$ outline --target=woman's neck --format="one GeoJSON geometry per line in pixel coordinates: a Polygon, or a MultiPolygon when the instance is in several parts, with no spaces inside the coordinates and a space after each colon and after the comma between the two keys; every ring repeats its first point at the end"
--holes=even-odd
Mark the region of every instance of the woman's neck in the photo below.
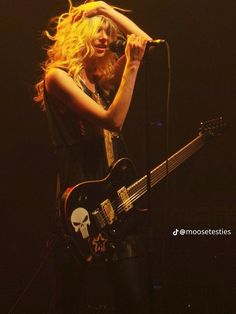
{"type": "Polygon", "coordinates": [[[80,73],[80,76],[84,83],[87,87],[89,89],[93,92],[95,92],[95,72],[96,70],[97,69],[89,67],[91,68],[86,67],[85,69],[84,67],[80,73]]]}

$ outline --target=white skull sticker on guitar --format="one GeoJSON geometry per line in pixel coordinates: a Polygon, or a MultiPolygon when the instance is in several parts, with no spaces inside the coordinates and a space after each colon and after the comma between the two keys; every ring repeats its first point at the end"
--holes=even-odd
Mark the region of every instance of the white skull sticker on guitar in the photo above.
{"type": "Polygon", "coordinates": [[[79,232],[80,231],[83,238],[84,239],[88,238],[89,236],[88,227],[90,224],[89,214],[87,210],[81,207],[74,209],[71,215],[71,222],[75,232],[79,232]]]}

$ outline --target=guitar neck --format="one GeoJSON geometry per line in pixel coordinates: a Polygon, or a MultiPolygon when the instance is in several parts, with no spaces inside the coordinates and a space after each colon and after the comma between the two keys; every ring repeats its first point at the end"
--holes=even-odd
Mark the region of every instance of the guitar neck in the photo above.
{"type": "MultiPolygon", "coordinates": [[[[204,138],[203,134],[201,134],[193,140],[174,154],[155,168],[150,172],[150,183],[151,187],[155,186],[159,182],[191,156],[196,152],[203,146],[204,142],[204,138]]],[[[140,179],[130,186],[128,188],[128,193],[133,203],[135,201],[147,192],[147,175],[146,175],[140,179]]]]}

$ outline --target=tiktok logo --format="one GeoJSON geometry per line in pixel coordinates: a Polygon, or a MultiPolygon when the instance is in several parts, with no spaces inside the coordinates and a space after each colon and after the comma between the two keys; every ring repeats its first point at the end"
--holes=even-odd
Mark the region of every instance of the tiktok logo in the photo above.
{"type": "Polygon", "coordinates": [[[179,230],[177,229],[176,228],[174,232],[173,230],[173,235],[176,236],[178,235],[179,230]]]}

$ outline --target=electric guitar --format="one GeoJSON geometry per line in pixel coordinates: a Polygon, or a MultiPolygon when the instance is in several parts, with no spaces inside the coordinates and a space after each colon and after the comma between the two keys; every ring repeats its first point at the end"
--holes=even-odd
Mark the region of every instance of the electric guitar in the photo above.
{"type": "Polygon", "coordinates": [[[135,169],[131,160],[127,158],[119,159],[111,168],[109,173],[104,179],[84,182],[67,189],[63,195],[62,200],[61,213],[64,223],[65,231],[79,255],[84,261],[90,261],[95,257],[102,258],[115,247],[115,237],[130,212],[134,206],[135,201],[137,200],[147,192],[148,182],[150,187],[154,186],[201,148],[209,137],[219,135],[226,126],[221,117],[201,123],[199,135],[166,160],[150,171],[150,177],[144,176],[135,182],[135,169]]]}

